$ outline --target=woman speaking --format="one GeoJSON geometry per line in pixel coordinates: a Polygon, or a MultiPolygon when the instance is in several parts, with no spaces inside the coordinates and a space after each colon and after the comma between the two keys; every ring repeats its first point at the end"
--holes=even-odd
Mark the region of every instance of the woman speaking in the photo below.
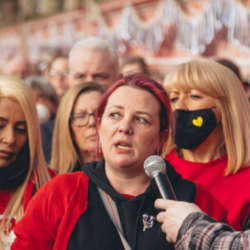
{"type": "Polygon", "coordinates": [[[171,135],[168,140],[165,151],[168,160],[182,176],[182,177],[202,184],[228,211],[228,223],[236,230],[241,230],[244,224],[246,218],[250,210],[250,168],[247,168],[250,164],[250,106],[241,83],[233,72],[227,68],[215,62],[203,59],[199,59],[178,66],[168,74],[165,80],[164,85],[170,99],[173,115],[171,130],[171,135]]]}
{"type": "Polygon", "coordinates": [[[21,219],[26,208],[34,193],[50,179],[50,175],[55,176],[48,171],[44,158],[41,144],[39,124],[35,102],[30,88],[21,80],[14,77],[0,76],[0,249],[8,250],[15,237],[13,230],[15,223],[21,219]]]}
{"type": "MultiPolygon", "coordinates": [[[[104,95],[97,110],[97,118],[99,135],[98,152],[104,159],[97,162],[86,163],[83,167],[83,172],[78,172],[60,175],[45,185],[41,191],[37,193],[29,206],[23,219],[16,226],[15,231],[17,238],[12,246],[12,250],[31,249],[66,249],[70,250],[87,249],[92,250],[107,249],[112,250],[127,249],[152,249],[156,250],[169,249],[174,249],[173,245],[167,242],[164,235],[161,231],[161,224],[155,220],[157,213],[154,203],[157,197],[150,180],[143,168],[144,161],[150,156],[160,151],[167,135],[169,110],[170,106],[169,101],[163,87],[148,77],[136,75],[122,78],[111,85],[104,95]]],[[[166,160],[167,172],[177,199],[196,203],[206,212],[220,220],[223,220],[224,208],[203,189],[197,187],[195,183],[183,179],[166,160]]]]}

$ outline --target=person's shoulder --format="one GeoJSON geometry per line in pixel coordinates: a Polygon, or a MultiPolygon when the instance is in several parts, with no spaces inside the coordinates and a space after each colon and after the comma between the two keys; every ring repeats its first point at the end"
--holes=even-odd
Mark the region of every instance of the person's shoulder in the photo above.
{"type": "Polygon", "coordinates": [[[53,195],[60,196],[64,196],[71,195],[81,186],[80,190],[84,191],[83,187],[88,187],[88,181],[89,179],[82,171],[80,172],[61,174],[55,177],[46,183],[44,187],[44,192],[46,193],[50,193],[53,197],[53,195]]]}
{"type": "Polygon", "coordinates": [[[235,178],[239,181],[240,185],[244,187],[244,186],[248,188],[250,187],[250,180],[249,182],[250,176],[250,168],[249,166],[244,168],[243,168],[235,174],[234,175],[230,175],[235,178]]]}
{"type": "Polygon", "coordinates": [[[67,173],[61,174],[55,177],[47,183],[53,184],[51,183],[58,185],[63,185],[65,183],[72,183],[70,182],[76,183],[85,179],[89,179],[88,178],[83,171],[80,171],[72,173],[67,173]]]}
{"type": "Polygon", "coordinates": [[[243,175],[247,173],[250,173],[250,166],[247,166],[242,168],[235,174],[239,174],[243,175]]]}
{"type": "Polygon", "coordinates": [[[177,172],[175,168],[173,166],[168,160],[164,160],[166,164],[166,172],[169,178],[171,183],[178,182],[186,183],[188,185],[190,184],[195,185],[194,182],[186,179],[183,179],[181,174],[177,172]]]}
{"type": "Polygon", "coordinates": [[[171,164],[166,159],[165,161],[167,170],[166,172],[178,200],[190,202],[194,202],[196,194],[196,184],[192,181],[185,179],[182,178],[181,174],[179,174],[171,164]]]}
{"type": "Polygon", "coordinates": [[[196,198],[197,191],[197,187],[196,183],[190,180],[185,179],[181,178],[179,179],[178,179],[174,185],[176,191],[177,189],[178,191],[178,195],[176,194],[177,199],[180,200],[190,202],[194,202],[196,198]]]}

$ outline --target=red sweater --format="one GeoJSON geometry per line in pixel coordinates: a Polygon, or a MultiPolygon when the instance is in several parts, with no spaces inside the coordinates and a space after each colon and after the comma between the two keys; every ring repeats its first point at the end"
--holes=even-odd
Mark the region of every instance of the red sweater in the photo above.
{"type": "MultiPolygon", "coordinates": [[[[6,190],[0,190],[0,222],[2,221],[3,215],[6,208],[11,198],[12,191],[6,190]]],[[[6,235],[3,237],[2,238],[5,249],[10,249],[10,246],[13,242],[15,238],[15,236],[13,230],[14,227],[16,222],[15,218],[13,218],[10,223],[11,223],[10,226],[7,231],[8,231],[9,235],[8,236],[6,235]]],[[[23,196],[23,207],[24,211],[25,211],[30,200],[31,200],[34,183],[31,181],[30,181],[27,186],[27,187],[23,196]]]]}
{"type": "MultiPolygon", "coordinates": [[[[82,213],[84,213],[87,207],[88,202],[88,185],[89,179],[82,171],[69,174],[62,174],[56,177],[39,190],[30,203],[24,216],[15,226],[14,231],[17,237],[11,247],[12,250],[24,250],[28,249],[45,250],[55,249],[62,250],[66,250],[68,242],[77,221],[82,213]]],[[[222,205],[217,202],[200,184],[197,185],[196,195],[197,205],[205,212],[216,219],[225,222],[226,220],[226,215],[225,210],[222,205]],[[211,210],[211,204],[213,204],[213,210],[211,210]]]]}
{"type": "MultiPolygon", "coordinates": [[[[5,190],[0,190],[0,222],[2,221],[3,215],[6,208],[11,198],[12,192],[13,191],[5,190]]],[[[34,176],[27,185],[23,196],[23,207],[24,213],[32,197],[32,194],[35,188],[35,183],[34,176]]],[[[10,236],[3,238],[4,246],[6,247],[3,249],[10,249],[10,246],[13,242],[15,238],[15,233],[14,235],[13,229],[15,225],[16,221],[14,217],[11,221],[11,226],[9,229],[8,227],[9,235],[10,236]]],[[[49,169],[49,171],[51,178],[55,177],[55,172],[49,169]]]]}
{"type": "Polygon", "coordinates": [[[177,172],[181,174],[183,178],[200,183],[226,208],[228,212],[228,216],[227,218],[230,226],[231,226],[236,230],[241,231],[247,216],[250,211],[250,168],[244,168],[234,175],[224,177],[225,170],[227,165],[227,157],[219,158],[215,160],[208,163],[189,162],[178,157],[174,150],[165,158],[170,162],[177,172]]]}

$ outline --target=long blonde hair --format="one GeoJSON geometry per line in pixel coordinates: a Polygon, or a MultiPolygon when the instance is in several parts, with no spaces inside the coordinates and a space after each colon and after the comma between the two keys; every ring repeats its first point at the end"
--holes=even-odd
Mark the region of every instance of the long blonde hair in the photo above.
{"type": "MultiPolygon", "coordinates": [[[[16,221],[20,220],[23,215],[23,196],[27,185],[30,180],[31,176],[34,175],[36,188],[38,189],[44,185],[50,178],[50,177],[44,157],[41,142],[40,130],[38,118],[35,101],[32,92],[25,82],[24,82],[18,78],[10,76],[0,76],[0,98],[4,97],[12,100],[18,103],[21,107],[24,113],[27,125],[28,140],[29,148],[29,169],[25,180],[22,185],[15,190],[5,210],[1,225],[0,231],[2,232],[3,228],[10,223],[11,219],[16,215],[16,221]]],[[[2,245],[0,244],[0,250],[2,245]]]]}
{"type": "Polygon", "coordinates": [[[85,83],[79,84],[71,88],[66,92],[62,98],[57,112],[54,129],[52,143],[52,153],[50,167],[55,170],[60,174],[70,172],[72,172],[78,161],[81,164],[81,160],[78,153],[76,148],[72,139],[70,125],[70,116],[72,112],[77,99],[83,93],[89,92],[96,91],[103,93],[105,88],[97,83],[93,82],[87,82],[85,83]]]}
{"type": "MultiPolygon", "coordinates": [[[[184,89],[195,89],[216,99],[217,106],[221,113],[222,117],[223,138],[220,146],[221,150],[221,153],[226,152],[228,159],[228,164],[225,170],[225,175],[233,174],[237,173],[240,169],[250,165],[250,106],[242,85],[242,84],[233,72],[227,68],[213,61],[202,59],[198,59],[185,63],[181,64],[171,71],[166,77],[164,83],[164,87],[168,95],[173,88],[184,89]]],[[[164,154],[168,155],[172,149],[177,148],[170,135],[165,146],[164,154]]]]}

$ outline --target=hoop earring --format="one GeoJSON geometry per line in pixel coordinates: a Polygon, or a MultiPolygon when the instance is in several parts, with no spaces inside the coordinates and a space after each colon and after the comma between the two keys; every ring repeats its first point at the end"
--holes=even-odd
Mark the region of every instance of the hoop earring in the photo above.
{"type": "Polygon", "coordinates": [[[101,155],[102,155],[102,150],[100,141],[99,140],[98,150],[98,154],[101,155]]]}

